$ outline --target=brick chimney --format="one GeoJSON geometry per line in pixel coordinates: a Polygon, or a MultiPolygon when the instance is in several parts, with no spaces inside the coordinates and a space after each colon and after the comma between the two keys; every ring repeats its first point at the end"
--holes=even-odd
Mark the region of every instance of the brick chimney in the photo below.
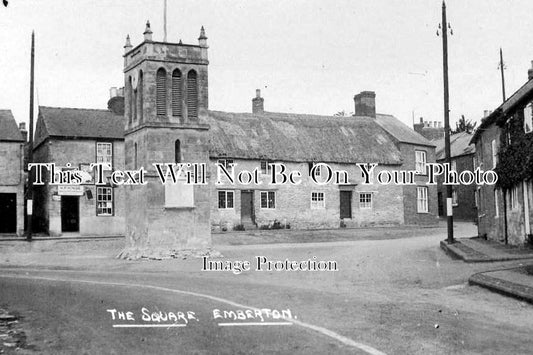
{"type": "Polygon", "coordinates": [[[528,80],[529,80],[533,79],[533,61],[531,62],[532,66],[528,71],[528,80]]]}
{"type": "Polygon", "coordinates": [[[424,124],[423,117],[420,117],[419,123],[413,123],[413,128],[416,132],[421,133],[424,127],[424,124]]]}
{"type": "Polygon", "coordinates": [[[256,97],[252,99],[252,113],[255,114],[259,114],[264,113],[264,98],[261,97],[261,93],[260,89],[256,89],[256,97]]]}
{"type": "Polygon", "coordinates": [[[20,122],[19,125],[19,130],[24,140],[24,142],[27,142],[28,135],[28,131],[26,129],[26,123],[24,122],[20,122]]]}
{"type": "Polygon", "coordinates": [[[375,98],[375,92],[371,91],[364,91],[354,96],[355,110],[354,116],[365,116],[374,118],[376,117],[375,98]]]}

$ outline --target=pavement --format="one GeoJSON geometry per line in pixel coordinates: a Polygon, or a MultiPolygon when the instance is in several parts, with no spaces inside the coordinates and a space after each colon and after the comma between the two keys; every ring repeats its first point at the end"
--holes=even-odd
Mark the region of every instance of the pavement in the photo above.
{"type": "Polygon", "coordinates": [[[492,241],[487,240],[477,237],[472,238],[464,238],[456,239],[454,243],[449,243],[445,240],[440,243],[441,248],[449,255],[455,258],[460,259],[468,263],[506,262],[509,261],[523,261],[517,266],[516,266],[476,273],[471,276],[468,280],[469,284],[483,287],[495,292],[521,300],[533,303],[533,248],[526,246],[519,247],[506,245],[492,241]]]}

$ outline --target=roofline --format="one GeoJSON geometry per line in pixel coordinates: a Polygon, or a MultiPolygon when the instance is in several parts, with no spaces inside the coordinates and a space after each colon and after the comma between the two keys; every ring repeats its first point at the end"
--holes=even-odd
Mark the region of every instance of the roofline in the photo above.
{"type": "MultiPolygon", "coordinates": [[[[211,159],[235,159],[253,161],[259,161],[266,160],[272,162],[278,162],[301,163],[305,163],[318,162],[311,159],[307,160],[281,159],[263,158],[238,157],[236,156],[226,156],[212,155],[210,152],[209,157],[211,159]]],[[[327,161],[319,161],[322,163],[348,164],[358,164],[375,163],[375,161],[370,161],[366,162],[362,161],[356,162],[327,161]]],[[[399,166],[403,165],[403,161],[400,161],[396,163],[389,162],[383,163],[378,163],[378,165],[384,165],[399,166]]]]}
{"type": "MultiPolygon", "coordinates": [[[[475,153],[475,151],[472,151],[474,152],[459,154],[461,155],[454,155],[449,158],[458,158],[470,155],[474,155],[475,153]]],[[[445,158],[437,158],[436,161],[441,161],[447,159],[445,158]]]]}
{"type": "Polygon", "coordinates": [[[127,55],[141,47],[143,44],[148,43],[157,44],[172,45],[188,47],[204,48],[199,45],[190,44],[178,43],[169,42],[155,41],[148,41],[144,40],[136,46],[131,49],[123,54],[123,57],[126,57],[127,55]]]}
{"type": "Polygon", "coordinates": [[[126,139],[122,138],[103,137],[99,137],[73,136],[66,136],[52,135],[48,135],[41,141],[36,145],[32,148],[35,150],[48,140],[54,139],[61,140],[85,140],[106,141],[112,140],[115,141],[123,141],[126,139]]]}
{"type": "MultiPolygon", "coordinates": [[[[76,110],[93,111],[97,111],[114,113],[112,110],[108,109],[87,108],[71,107],[67,107],[49,106],[40,105],[37,107],[41,108],[50,109],[63,109],[76,110]]],[[[120,115],[114,115],[116,116],[123,117],[120,115]]]]}

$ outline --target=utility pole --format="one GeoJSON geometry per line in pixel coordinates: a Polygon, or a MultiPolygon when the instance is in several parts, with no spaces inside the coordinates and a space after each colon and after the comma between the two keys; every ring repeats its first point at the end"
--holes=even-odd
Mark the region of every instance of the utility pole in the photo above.
{"type": "Polygon", "coordinates": [[[505,84],[504,69],[505,69],[503,59],[502,49],[500,46],[500,64],[499,66],[501,71],[502,89],[503,102],[507,101],[506,100],[505,88],[505,84]]]}
{"type": "MultiPolygon", "coordinates": [[[[444,93],[444,120],[445,142],[445,162],[451,166],[450,134],[449,113],[449,96],[448,73],[448,45],[447,40],[448,30],[449,28],[452,35],[451,26],[447,23],[446,16],[446,6],[443,0],[442,7],[442,33],[443,55],[443,71],[444,93]]],[[[447,225],[447,230],[448,234],[447,241],[450,244],[454,242],[453,225],[452,187],[451,185],[446,185],[447,225]]]]}
{"type": "MultiPolygon", "coordinates": [[[[30,82],[30,95],[29,118],[29,132],[28,155],[28,164],[31,164],[33,161],[33,146],[34,108],[34,67],[35,45],[35,36],[34,31],[32,31],[31,48],[30,82]]],[[[33,182],[32,171],[30,167],[28,170],[28,184],[27,207],[27,219],[28,225],[27,242],[32,240],[33,225],[33,221],[32,217],[33,213],[33,182]]]]}

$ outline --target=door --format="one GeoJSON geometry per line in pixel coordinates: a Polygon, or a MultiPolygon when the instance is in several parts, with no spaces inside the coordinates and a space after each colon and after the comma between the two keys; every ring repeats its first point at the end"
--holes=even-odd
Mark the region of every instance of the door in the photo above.
{"type": "Polygon", "coordinates": [[[340,191],[340,217],[341,219],[348,218],[352,218],[352,191],[340,191]]]}
{"type": "Polygon", "coordinates": [[[251,191],[241,191],[241,223],[247,223],[245,222],[253,223],[253,192],[251,191]]]}
{"type": "Polygon", "coordinates": [[[0,193],[0,233],[16,233],[16,222],[17,224],[16,215],[16,193],[0,193]]]}
{"type": "Polygon", "coordinates": [[[61,216],[62,232],[79,232],[79,197],[75,196],[61,196],[61,216]]]}

